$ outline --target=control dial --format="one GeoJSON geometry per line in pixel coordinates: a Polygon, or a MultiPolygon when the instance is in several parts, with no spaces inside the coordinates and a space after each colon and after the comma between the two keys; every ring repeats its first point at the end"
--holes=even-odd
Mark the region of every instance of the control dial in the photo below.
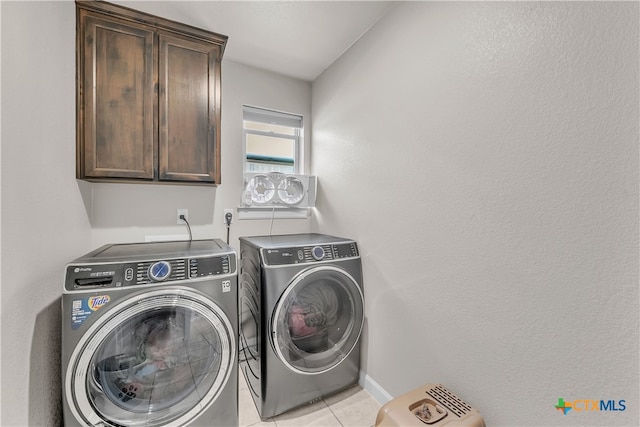
{"type": "Polygon", "coordinates": [[[325,256],[325,252],[323,248],[319,246],[316,246],[312,248],[311,253],[313,258],[318,261],[322,260],[325,256]]]}
{"type": "Polygon", "coordinates": [[[170,276],[171,272],[171,265],[166,261],[158,261],[151,265],[148,270],[148,274],[151,279],[155,281],[164,281],[170,276]]]}

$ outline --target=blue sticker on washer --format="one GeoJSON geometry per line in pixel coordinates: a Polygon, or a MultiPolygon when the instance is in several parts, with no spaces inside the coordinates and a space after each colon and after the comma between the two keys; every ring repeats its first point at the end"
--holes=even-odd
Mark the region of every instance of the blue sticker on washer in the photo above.
{"type": "Polygon", "coordinates": [[[102,295],[98,296],[94,296],[84,299],[78,300],[74,300],[72,304],[71,321],[72,321],[71,325],[74,330],[79,328],[90,315],[104,306],[110,301],[110,297],[107,295],[102,295]]]}

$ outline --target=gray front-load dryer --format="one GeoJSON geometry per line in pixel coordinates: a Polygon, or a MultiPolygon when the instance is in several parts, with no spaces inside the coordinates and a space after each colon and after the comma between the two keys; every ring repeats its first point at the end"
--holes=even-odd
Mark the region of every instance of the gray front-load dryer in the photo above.
{"type": "Polygon", "coordinates": [[[275,236],[241,237],[239,278],[240,284],[240,366],[260,416],[265,419],[339,391],[358,382],[360,364],[360,337],[364,321],[364,305],[361,260],[356,242],[348,239],[319,234],[299,234],[275,236]]]}
{"type": "Polygon", "coordinates": [[[175,242],[106,245],[68,264],[65,271],[62,305],[62,356],[63,410],[64,426],[238,426],[237,345],[237,263],[235,251],[219,239],[175,242]]]}

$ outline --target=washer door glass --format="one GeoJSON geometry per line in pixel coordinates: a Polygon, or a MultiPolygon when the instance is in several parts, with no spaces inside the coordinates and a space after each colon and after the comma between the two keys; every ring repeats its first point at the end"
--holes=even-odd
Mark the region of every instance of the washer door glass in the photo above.
{"type": "Polygon", "coordinates": [[[359,286],[351,276],[343,270],[332,266],[325,266],[310,269],[298,275],[285,291],[276,305],[273,316],[271,333],[275,350],[281,360],[291,369],[300,373],[314,374],[328,371],[344,360],[356,346],[361,333],[364,319],[363,296],[359,286]]]}
{"type": "Polygon", "coordinates": [[[111,424],[131,426],[139,425],[152,426],[187,422],[195,417],[212,403],[226,383],[230,373],[235,353],[231,326],[223,312],[209,301],[190,291],[175,293],[165,291],[157,297],[147,297],[135,303],[128,302],[127,306],[101,325],[78,356],[76,372],[87,370],[84,376],[75,375],[74,390],[83,418],[91,424],[101,421],[111,424]]]}

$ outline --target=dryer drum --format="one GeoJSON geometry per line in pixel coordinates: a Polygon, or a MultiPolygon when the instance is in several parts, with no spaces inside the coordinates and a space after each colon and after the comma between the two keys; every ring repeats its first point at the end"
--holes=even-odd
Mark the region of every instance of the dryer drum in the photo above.
{"type": "Polygon", "coordinates": [[[274,346],[282,361],[292,369],[306,373],[317,373],[327,371],[340,363],[351,351],[357,342],[362,326],[362,305],[354,302],[363,299],[359,289],[343,271],[326,267],[317,269],[309,274],[299,276],[299,281],[292,283],[283,294],[274,312],[273,326],[274,346]]]}
{"type": "Polygon", "coordinates": [[[328,350],[329,329],[338,321],[339,302],[336,290],[326,283],[321,283],[314,287],[308,286],[298,293],[287,310],[290,336],[295,347],[306,352],[315,353],[328,350]]]}

